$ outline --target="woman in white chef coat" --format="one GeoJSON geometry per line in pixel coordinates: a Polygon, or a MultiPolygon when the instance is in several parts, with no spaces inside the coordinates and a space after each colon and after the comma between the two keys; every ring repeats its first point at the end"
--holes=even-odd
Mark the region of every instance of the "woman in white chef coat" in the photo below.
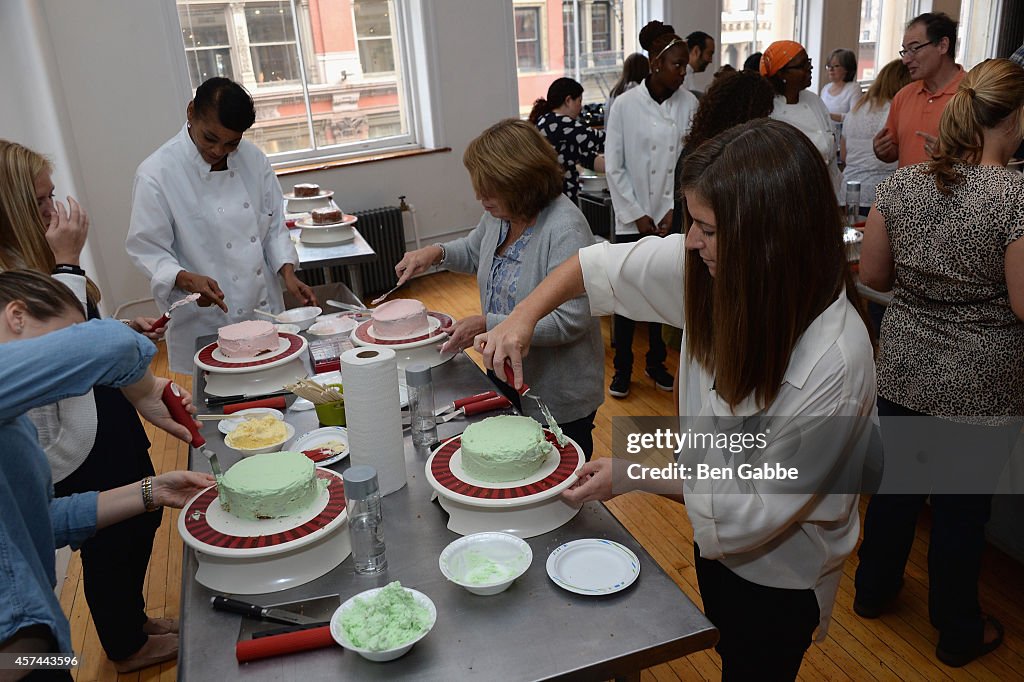
{"type": "MultiPolygon", "coordinates": [[[[616,116],[608,121],[605,145],[606,174],[615,214],[615,242],[631,242],[647,235],[665,236],[672,226],[674,194],[674,169],[699,101],[682,86],[689,58],[686,40],[676,35],[673,28],[658,21],[651,21],[640,31],[640,43],[650,55],[650,73],[641,85],[625,92],[616,99],[616,116]]],[[[608,391],[613,397],[622,398],[628,396],[633,364],[632,344],[635,322],[617,314],[614,319],[615,356],[614,361],[615,373],[608,391]]],[[[659,323],[649,325],[649,351],[646,358],[646,372],[661,390],[672,391],[673,379],[664,366],[666,351],[659,323]]]]}
{"type": "Polygon", "coordinates": [[[810,90],[813,67],[812,61],[802,45],[793,41],[783,40],[774,42],[765,50],[760,63],[760,72],[774,88],[776,95],[771,118],[791,124],[806,135],[820,152],[828,168],[834,190],[838,193],[841,185],[841,176],[838,166],[837,144],[832,120],[828,109],[819,96],[810,90]]]}
{"type": "Polygon", "coordinates": [[[683,327],[678,408],[683,417],[700,417],[703,430],[742,417],[744,426],[765,439],[742,452],[708,447],[700,460],[737,474],[734,478],[655,482],[630,474],[626,459],[599,458],[584,465],[578,485],[563,494],[572,502],[603,500],[634,489],[656,492],[684,502],[694,530],[694,563],[706,614],[719,630],[724,679],[793,680],[814,633],[824,638],[845,561],[858,539],[857,477],[870,438],[875,389],[873,351],[864,313],[845,258],[839,213],[823,160],[812,144],[791,125],[759,118],[729,129],[687,154],[681,183],[692,224],[687,234],[644,239],[632,244],[599,244],[582,249],[552,273],[500,324],[474,341],[489,366],[511,360],[518,381],[536,319],[562,301],[586,292],[593,315],[621,312],[637,319],[658,320],[683,327]],[[756,467],[798,466],[798,480],[743,479],[737,460],[756,467]],[[785,221],[765,207],[789,206],[785,221]]]}
{"type": "Polygon", "coordinates": [[[312,290],[294,276],[298,258],[284,224],[282,191],[267,157],[254,145],[241,137],[256,119],[252,98],[241,86],[226,78],[211,78],[200,85],[186,110],[187,122],[181,131],[140,164],[134,181],[132,215],[125,247],[134,264],[150,279],[153,295],[162,311],[190,293],[200,293],[199,305],[177,309],[166,334],[172,371],[191,372],[196,337],[215,333],[219,327],[253,318],[256,307],[276,313],[284,309],[281,281],[291,294],[306,304],[316,304],[312,290]]]}

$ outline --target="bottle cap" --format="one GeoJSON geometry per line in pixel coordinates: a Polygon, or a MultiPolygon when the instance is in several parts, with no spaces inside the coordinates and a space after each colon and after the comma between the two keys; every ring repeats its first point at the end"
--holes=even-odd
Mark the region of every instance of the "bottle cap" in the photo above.
{"type": "Polygon", "coordinates": [[[346,497],[350,499],[364,499],[379,490],[376,468],[368,465],[353,465],[343,472],[343,480],[346,497]]]}
{"type": "Polygon", "coordinates": [[[417,387],[429,385],[432,382],[430,365],[421,363],[408,365],[405,370],[407,386],[413,387],[417,387]]]}
{"type": "Polygon", "coordinates": [[[846,187],[847,191],[854,190],[859,191],[861,188],[861,183],[858,181],[846,181],[846,187]]]}

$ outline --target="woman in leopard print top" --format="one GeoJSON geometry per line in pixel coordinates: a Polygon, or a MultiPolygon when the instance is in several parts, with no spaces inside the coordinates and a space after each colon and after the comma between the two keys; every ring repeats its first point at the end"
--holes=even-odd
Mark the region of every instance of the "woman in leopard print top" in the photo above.
{"type": "Polygon", "coordinates": [[[1024,412],[1024,178],[1005,167],[1024,135],[1024,70],[1007,60],[988,60],[968,73],[941,116],[937,154],[932,162],[901,168],[878,186],[875,204],[868,218],[861,258],[863,283],[880,290],[893,289],[894,297],[882,321],[877,362],[878,409],[887,443],[886,468],[914,472],[904,476],[898,492],[925,483],[909,494],[873,495],[866,514],[856,582],[855,612],[864,617],[876,618],[899,593],[919,511],[930,494],[933,523],[929,548],[929,617],[940,633],[936,654],[941,662],[957,668],[1000,645],[1003,626],[980,610],[977,587],[984,536],[996,480],[1024,412]],[[892,434],[916,422],[911,452],[892,447],[892,434]],[[951,448],[952,436],[970,439],[971,447],[951,448]],[[884,417],[940,417],[922,428],[924,420],[888,419],[884,417]],[[975,478],[987,468],[994,474],[991,481],[975,478]]]}

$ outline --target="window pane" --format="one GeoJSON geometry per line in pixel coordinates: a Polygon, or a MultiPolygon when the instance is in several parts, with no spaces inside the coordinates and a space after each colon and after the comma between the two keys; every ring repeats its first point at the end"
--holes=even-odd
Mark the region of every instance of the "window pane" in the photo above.
{"type": "Polygon", "coordinates": [[[285,0],[280,2],[258,2],[246,3],[245,12],[245,18],[248,29],[249,38],[252,43],[294,41],[294,27],[290,1],[285,0]]]}
{"type": "Polygon", "coordinates": [[[584,87],[583,104],[604,103],[611,88],[619,77],[622,62],[628,51],[624,51],[624,44],[634,45],[635,35],[626,40],[623,27],[636,25],[636,0],[528,0],[511,0],[514,10],[520,114],[526,116],[536,99],[544,97],[551,82],[563,76],[578,80],[584,87]]]}
{"type": "Polygon", "coordinates": [[[799,40],[796,23],[799,0],[723,0],[721,46],[718,52],[720,65],[729,64],[740,70],[747,57],[756,52],[762,52],[775,40],[799,40]]]}
{"type": "Polygon", "coordinates": [[[890,61],[899,58],[898,52],[901,48],[904,28],[913,10],[911,0],[861,0],[861,12],[859,32],[858,57],[858,80],[873,80],[881,68],[890,61]]]}
{"type": "Polygon", "coordinates": [[[193,88],[212,76],[225,76],[242,83],[253,95],[258,119],[246,136],[268,154],[310,151],[310,156],[346,152],[345,145],[357,143],[361,149],[367,145],[407,144],[411,130],[402,65],[402,53],[393,28],[395,0],[356,0],[350,4],[333,0],[310,4],[301,0],[242,0],[213,4],[205,0],[176,0],[183,32],[183,42],[193,88]]]}

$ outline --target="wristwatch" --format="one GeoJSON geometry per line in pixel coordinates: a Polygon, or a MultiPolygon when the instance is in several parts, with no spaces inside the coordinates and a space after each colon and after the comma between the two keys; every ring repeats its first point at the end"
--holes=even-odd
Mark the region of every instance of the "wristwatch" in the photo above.
{"type": "Polygon", "coordinates": [[[79,266],[71,264],[57,264],[53,270],[53,274],[70,274],[74,275],[85,276],[85,271],[79,266]]]}

